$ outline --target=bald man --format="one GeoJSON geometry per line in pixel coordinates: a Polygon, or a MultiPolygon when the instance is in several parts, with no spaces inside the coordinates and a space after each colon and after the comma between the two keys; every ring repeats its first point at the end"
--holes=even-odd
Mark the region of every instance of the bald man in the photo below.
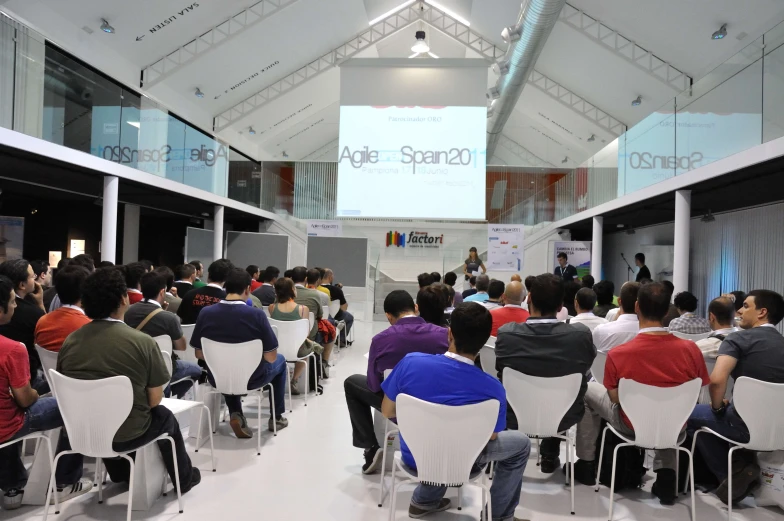
{"type": "Polygon", "coordinates": [[[492,324],[491,336],[496,336],[499,328],[503,325],[512,322],[524,322],[529,318],[529,313],[521,305],[526,295],[525,289],[521,281],[512,281],[506,286],[502,300],[505,306],[491,310],[492,324]]]}
{"type": "Polygon", "coordinates": [[[517,282],[522,283],[522,279],[520,275],[518,274],[513,274],[511,277],[511,282],[517,282]]]}

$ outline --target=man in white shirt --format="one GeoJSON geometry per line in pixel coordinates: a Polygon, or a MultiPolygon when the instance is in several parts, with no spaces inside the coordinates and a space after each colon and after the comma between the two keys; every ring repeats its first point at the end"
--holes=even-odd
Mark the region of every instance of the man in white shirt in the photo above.
{"type": "Polygon", "coordinates": [[[608,323],[605,318],[595,316],[592,311],[596,303],[597,298],[595,293],[592,289],[586,288],[582,288],[576,293],[574,304],[577,316],[571,319],[569,323],[574,324],[580,323],[586,326],[593,332],[597,326],[608,323]]]}
{"type": "Polygon", "coordinates": [[[599,325],[593,330],[593,341],[598,351],[607,353],[612,348],[625,343],[633,339],[639,333],[639,321],[634,309],[637,299],[637,294],[641,284],[634,282],[628,282],[622,286],[618,301],[619,303],[619,313],[616,320],[605,324],[599,325]]]}
{"type": "Polygon", "coordinates": [[[710,302],[708,309],[709,320],[712,331],[709,337],[695,342],[702,352],[706,361],[716,359],[718,355],[718,350],[725,337],[736,330],[733,326],[736,313],[733,301],[726,297],[718,297],[710,302]]]}

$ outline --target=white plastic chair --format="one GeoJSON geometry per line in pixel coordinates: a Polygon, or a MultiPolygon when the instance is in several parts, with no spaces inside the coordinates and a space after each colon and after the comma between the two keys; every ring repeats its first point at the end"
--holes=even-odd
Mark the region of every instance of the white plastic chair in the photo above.
{"type": "Polygon", "coordinates": [[[679,338],[693,341],[695,342],[707,338],[711,333],[709,332],[697,334],[689,334],[675,331],[670,333],[679,338]]]}
{"type": "Polygon", "coordinates": [[[50,351],[42,347],[35,343],[35,348],[41,362],[44,373],[45,380],[46,380],[48,384],[49,379],[48,376],[48,371],[51,369],[56,369],[56,365],[58,356],[58,352],[50,351]]]}
{"type": "MultiPolygon", "coordinates": [[[[179,504],[179,513],[183,512],[179,474],[174,440],[169,435],[162,435],[141,447],[125,452],[115,452],[112,447],[114,436],[128,417],[133,405],[133,392],[130,380],[125,375],[96,380],[81,380],[70,378],[52,369],[49,373],[49,381],[58,404],[72,449],[58,453],[51,464],[51,473],[44,510],[44,521],[47,520],[51,495],[55,486],[55,473],[59,459],[66,454],[78,454],[99,459],[99,467],[101,459],[121,457],[130,463],[130,488],[128,496],[127,521],[131,521],[135,462],[128,454],[162,440],[168,440],[171,444],[176,480],[175,486],[179,504]]],[[[102,480],[98,480],[99,503],[103,503],[102,488],[102,480]]],[[[58,492],[54,491],[55,505],[55,513],[59,514],[58,492]]]]}
{"type": "MultiPolygon", "coordinates": [[[[173,371],[171,356],[174,351],[171,337],[167,335],[161,335],[152,338],[154,339],[158,345],[162,353],[165,353],[164,359],[167,363],[167,367],[171,378],[173,371]]],[[[194,395],[195,397],[198,386],[198,380],[195,380],[189,377],[185,377],[175,381],[170,381],[169,385],[172,386],[182,382],[189,381],[193,383],[194,395]]],[[[185,353],[182,351],[177,351],[178,357],[181,353],[185,353]]],[[[186,351],[190,350],[193,351],[189,346],[186,351]]]]}
{"type": "Polygon", "coordinates": [[[309,331],[312,329],[315,323],[315,315],[313,311],[309,312],[308,320],[309,326],[309,331]]]}
{"type": "Polygon", "coordinates": [[[178,351],[178,355],[182,360],[187,361],[194,363],[198,363],[198,360],[195,355],[195,349],[191,346],[190,342],[195,328],[195,324],[188,325],[182,325],[183,336],[186,341],[186,351],[178,351]]]}
{"type": "Polygon", "coordinates": [[[482,347],[479,353],[480,360],[483,371],[497,380],[498,379],[496,367],[496,356],[494,347],[487,344],[482,347]]]}
{"type": "Polygon", "coordinates": [[[253,393],[258,393],[258,412],[259,430],[257,438],[257,455],[260,455],[262,426],[261,409],[264,388],[269,388],[271,403],[271,416],[273,420],[273,434],[277,437],[277,425],[275,421],[274,390],[271,383],[256,389],[248,389],[248,384],[251,376],[261,363],[263,356],[263,345],[260,339],[235,344],[218,342],[202,337],[202,344],[203,356],[209,367],[215,382],[215,389],[208,394],[247,395],[253,393]]]}
{"type": "MultiPolygon", "coordinates": [[[[738,413],[742,418],[748,429],[750,437],[749,442],[743,443],[731,440],[719,434],[707,427],[703,427],[695,432],[691,451],[695,450],[697,436],[701,433],[711,434],[730,443],[731,447],[728,454],[728,497],[732,499],[732,453],[741,448],[759,452],[768,452],[780,450],[784,450],[784,415],[770,412],[781,410],[781,405],[784,400],[784,384],[769,383],[747,377],[740,377],[735,383],[732,403],[738,413]]],[[[732,521],[732,502],[730,499],[728,507],[728,520],[732,521]]],[[[692,491],[694,486],[692,479],[692,491]]]]}
{"type": "MultiPolygon", "coordinates": [[[[642,384],[633,380],[621,378],[618,389],[620,404],[623,411],[629,419],[634,428],[635,435],[633,440],[621,434],[609,424],[604,428],[597,472],[595,491],[598,492],[606,433],[610,430],[623,441],[614,448],[610,495],[609,520],[612,521],[616,460],[619,447],[634,446],[646,449],[676,449],[676,469],[675,492],[678,496],[678,473],[679,459],[677,455],[681,450],[689,455],[689,475],[693,475],[693,451],[679,445],[686,439],[686,430],[681,430],[694,409],[702,382],[699,378],[674,387],[659,387],[642,384]]],[[[694,486],[692,481],[691,493],[692,521],[696,521],[696,512],[694,486]]]]}
{"type": "MultiPolygon", "coordinates": [[[[698,400],[698,404],[711,404],[711,400],[709,386],[707,385],[701,388],[700,394],[698,400]]],[[[725,393],[725,398],[731,401],[733,396],[734,380],[731,375],[729,376],[725,393]]],[[[711,374],[715,366],[716,362],[716,358],[705,358],[706,367],[709,375],[711,374]]]]}
{"type": "Polygon", "coordinates": [[[497,421],[500,404],[496,399],[470,405],[454,406],[430,403],[405,394],[399,394],[396,401],[398,428],[418,466],[416,475],[409,472],[402,462],[402,453],[398,450],[394,456],[394,465],[392,471],[392,497],[389,516],[390,521],[394,518],[396,505],[396,492],[400,485],[411,482],[422,482],[458,487],[458,511],[462,508],[462,485],[472,483],[482,488],[482,505],[487,507],[487,519],[492,519],[491,492],[484,471],[472,477],[471,472],[476,460],[489,441],[497,421]],[[401,482],[395,483],[396,470],[400,471],[404,478],[401,482]]]}
{"type": "MultiPolygon", "coordinates": [[[[385,419],[385,431],[382,449],[383,450],[382,463],[380,482],[380,487],[378,507],[382,506],[384,498],[386,463],[388,443],[389,437],[394,434],[399,436],[399,430],[395,424],[389,419],[385,419]]],[[[386,369],[383,374],[385,380],[388,378],[392,371],[392,369],[386,369]]]]}
{"type": "MultiPolygon", "coordinates": [[[[299,349],[307,338],[310,330],[306,319],[302,319],[294,321],[281,321],[273,319],[269,319],[278,340],[278,352],[286,358],[287,363],[303,362],[306,364],[305,371],[305,406],[307,406],[307,398],[309,390],[309,358],[313,357],[313,363],[316,363],[316,356],[314,352],[302,357],[297,356],[299,349]]],[[[293,411],[293,401],[291,389],[291,380],[287,378],[288,385],[290,413],[293,411]]]]}
{"type": "Polygon", "coordinates": [[[591,372],[594,379],[597,383],[603,384],[603,381],[607,356],[606,352],[597,351],[596,357],[594,359],[591,366],[591,372]]]}
{"type": "MultiPolygon", "coordinates": [[[[329,314],[336,322],[336,338],[335,347],[338,353],[339,352],[340,346],[340,331],[345,330],[346,326],[345,321],[341,320],[337,320],[336,316],[340,311],[340,302],[337,298],[336,300],[331,300],[329,306],[329,314]]],[[[346,339],[348,345],[348,336],[346,339]]]]}
{"type": "Polygon", "coordinates": [[[546,378],[527,375],[505,366],[502,375],[502,381],[507,394],[507,399],[514,412],[518,422],[518,430],[535,439],[556,438],[566,441],[567,484],[571,484],[571,515],[575,514],[574,499],[574,452],[576,448],[576,441],[570,430],[559,432],[558,427],[563,417],[577,399],[584,375],[577,373],[559,377],[546,378]]]}
{"type": "Polygon", "coordinates": [[[13,440],[0,443],[0,449],[13,445],[17,443],[22,443],[22,452],[24,455],[25,445],[25,441],[36,439],[36,452],[40,446],[40,440],[44,440],[48,451],[48,461],[51,468],[55,468],[53,465],[53,459],[54,453],[52,449],[52,445],[48,435],[46,434],[51,431],[42,431],[38,432],[33,432],[25,436],[23,436],[13,440]]]}

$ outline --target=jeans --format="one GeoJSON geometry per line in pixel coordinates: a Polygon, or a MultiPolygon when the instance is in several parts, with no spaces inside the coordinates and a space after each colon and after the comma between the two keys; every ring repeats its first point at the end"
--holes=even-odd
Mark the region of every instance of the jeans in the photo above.
{"type": "MultiPolygon", "coordinates": [[[[510,520],[514,518],[515,509],[519,503],[523,474],[530,454],[530,439],[519,431],[505,431],[498,434],[496,439],[489,442],[477,459],[474,470],[478,470],[485,465],[491,462],[495,462],[495,471],[491,487],[491,495],[493,520],[510,520]]],[[[446,492],[447,486],[439,486],[419,484],[412,497],[412,504],[420,508],[427,510],[436,508],[446,492]]]]}
{"type": "MultiPolygon", "coordinates": [[[[181,360],[175,360],[173,367],[171,381],[175,382],[184,378],[198,379],[202,373],[202,369],[198,364],[181,360]]],[[[191,382],[183,382],[176,385],[175,394],[178,398],[182,398],[187,391],[192,387],[193,383],[191,382]]],[[[168,397],[171,395],[171,385],[167,385],[164,391],[165,396],[168,397]]]]}
{"type": "MultiPolygon", "coordinates": [[[[718,415],[713,412],[709,404],[697,404],[687,423],[688,432],[692,436],[695,431],[703,427],[707,427],[729,439],[743,443],[747,443],[750,438],[748,429],[732,405],[729,405],[723,415],[718,415]]],[[[727,479],[728,471],[727,455],[731,447],[729,443],[711,434],[701,433],[697,438],[696,449],[700,454],[710,470],[720,482],[727,479]]]]}
{"type": "Polygon", "coordinates": [[[340,338],[340,346],[344,346],[346,343],[346,338],[351,329],[353,325],[354,319],[353,315],[347,311],[340,311],[335,318],[339,321],[345,321],[345,330],[341,331],[340,338]]]}
{"type": "MultiPolygon", "coordinates": [[[[276,419],[280,419],[285,409],[285,392],[287,388],[286,384],[288,373],[285,357],[278,353],[275,362],[271,363],[263,359],[261,363],[250,377],[247,388],[251,390],[259,389],[265,385],[271,383],[274,391],[274,403],[276,419]]],[[[230,414],[237,413],[242,414],[242,406],[241,395],[229,395],[223,394],[224,398],[230,414]]],[[[215,382],[212,374],[208,369],[208,379],[211,385],[215,388],[215,382]]],[[[270,403],[272,407],[272,397],[270,394],[270,403]]]]}
{"type": "Polygon", "coordinates": [[[357,374],[349,377],[344,381],[344,388],[346,396],[346,401],[352,426],[354,448],[369,449],[379,444],[375,434],[371,408],[380,411],[384,393],[382,392],[375,393],[368,388],[366,375],[357,374]]]}
{"type": "MultiPolygon", "coordinates": [[[[55,399],[51,397],[40,398],[32,405],[25,410],[24,424],[17,433],[1,443],[17,439],[35,432],[42,432],[63,426],[63,421],[55,399]]],[[[21,442],[16,444],[0,449],[0,489],[6,491],[12,489],[23,489],[27,481],[27,473],[21,458],[21,442]]],[[[56,475],[56,485],[71,485],[81,479],[83,458],[80,454],[65,455],[59,460],[56,475]]],[[[62,429],[56,451],[58,453],[70,449],[66,431],[62,429]]],[[[45,451],[44,447],[39,448],[45,451]]]]}

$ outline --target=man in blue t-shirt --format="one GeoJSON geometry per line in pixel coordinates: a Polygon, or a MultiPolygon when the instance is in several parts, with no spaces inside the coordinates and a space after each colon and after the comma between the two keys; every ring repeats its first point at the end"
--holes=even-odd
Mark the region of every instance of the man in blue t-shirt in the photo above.
{"type": "MultiPolygon", "coordinates": [[[[274,399],[276,419],[269,419],[269,430],[274,431],[273,420],[277,425],[277,431],[288,426],[288,420],[282,416],[285,406],[284,400],[286,387],[287,367],[285,357],[277,353],[278,341],[264,312],[246,304],[250,294],[251,277],[244,269],[232,268],[225,281],[226,298],[217,304],[203,308],[198,316],[190,344],[195,348],[197,358],[203,359],[202,348],[202,339],[206,338],[214,341],[233,344],[260,339],[263,345],[263,356],[261,362],[249,379],[247,390],[257,389],[271,382],[274,391],[274,399]]],[[[230,413],[230,424],[237,438],[252,438],[252,432],[242,411],[241,395],[223,395],[230,413]]],[[[208,378],[211,384],[215,385],[213,376],[208,367],[208,378]]]]}
{"type": "MultiPolygon", "coordinates": [[[[519,502],[523,475],[530,453],[530,440],[520,431],[506,431],[506,393],[501,383],[473,365],[474,360],[490,336],[492,321],[489,311],[482,306],[461,303],[453,311],[448,335],[449,349],[443,356],[411,352],[400,361],[381,386],[385,394],[382,404],[382,412],[388,419],[396,416],[395,400],[400,393],[433,403],[455,406],[473,404],[496,399],[500,404],[497,422],[493,434],[476,462],[476,466],[481,467],[491,462],[497,462],[491,492],[494,519],[515,520],[514,512],[519,502]]],[[[450,500],[443,497],[448,487],[419,484],[413,495],[409,510],[409,517],[420,518],[431,513],[447,510],[450,506],[450,500]]],[[[404,464],[413,469],[417,466],[404,440],[401,437],[401,450],[404,464]]]]}

